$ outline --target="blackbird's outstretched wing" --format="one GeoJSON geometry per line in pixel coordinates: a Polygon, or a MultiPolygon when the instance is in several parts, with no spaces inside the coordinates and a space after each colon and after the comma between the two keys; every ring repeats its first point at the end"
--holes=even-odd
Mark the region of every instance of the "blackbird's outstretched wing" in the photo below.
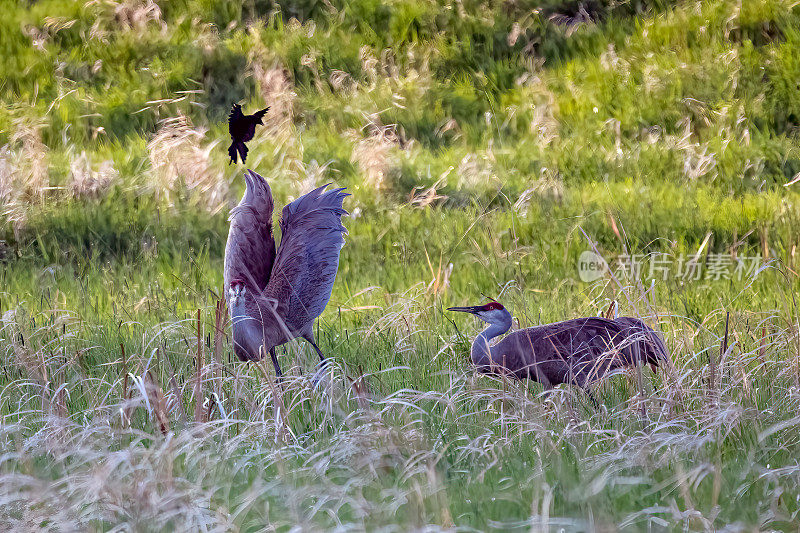
{"type": "Polygon", "coordinates": [[[256,125],[263,124],[263,118],[269,108],[268,107],[251,115],[244,116],[243,121],[242,136],[241,140],[245,142],[252,140],[254,136],[256,125]]]}
{"type": "Polygon", "coordinates": [[[232,281],[239,280],[262,291],[268,283],[276,254],[275,242],[272,233],[273,200],[270,188],[265,179],[249,169],[245,174],[246,189],[240,204],[232,210],[229,218],[231,223],[226,247],[224,263],[224,287],[226,295],[232,281]]]}
{"type": "Polygon", "coordinates": [[[299,331],[306,327],[321,314],[330,299],[332,288],[338,268],[340,251],[344,243],[345,229],[341,222],[341,217],[347,214],[342,205],[343,200],[347,195],[342,188],[325,191],[326,185],[309,192],[286,206],[283,211],[280,224],[282,237],[269,282],[264,292],[265,297],[275,299],[278,313],[284,320],[289,331],[299,331]]]}
{"type": "Polygon", "coordinates": [[[263,124],[263,118],[269,109],[270,108],[269,106],[257,112],[250,116],[252,116],[256,124],[263,124]]]}

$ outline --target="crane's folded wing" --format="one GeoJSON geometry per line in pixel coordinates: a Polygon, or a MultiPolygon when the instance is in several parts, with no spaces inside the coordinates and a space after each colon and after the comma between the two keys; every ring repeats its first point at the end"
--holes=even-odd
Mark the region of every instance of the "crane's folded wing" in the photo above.
{"type": "Polygon", "coordinates": [[[273,200],[270,188],[265,179],[256,173],[249,170],[245,174],[246,189],[241,202],[231,211],[230,218],[231,223],[226,248],[224,266],[224,282],[226,294],[232,280],[237,279],[250,282],[261,291],[267,285],[276,255],[275,242],[272,233],[273,200]]]}

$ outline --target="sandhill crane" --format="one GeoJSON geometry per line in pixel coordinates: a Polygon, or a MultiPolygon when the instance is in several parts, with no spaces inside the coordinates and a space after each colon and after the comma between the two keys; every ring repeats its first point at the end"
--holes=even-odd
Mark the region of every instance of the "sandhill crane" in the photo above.
{"type": "Polygon", "coordinates": [[[620,317],[612,320],[598,317],[580,318],[514,331],[491,347],[490,340],[507,332],[512,327],[512,314],[496,300],[482,306],[452,307],[447,310],[471,313],[490,325],[472,342],[471,359],[479,372],[505,374],[521,379],[528,378],[542,383],[546,389],[562,383],[574,384],[586,391],[593,403],[598,404],[588,389],[588,385],[639,363],[649,363],[654,370],[662,363],[671,364],[665,344],[658,334],[638,318],[620,317]]]}
{"type": "Polygon", "coordinates": [[[244,143],[253,139],[256,125],[263,125],[262,119],[270,107],[261,110],[251,115],[244,115],[240,104],[233,104],[228,118],[229,132],[232,142],[228,149],[228,152],[231,159],[230,163],[237,163],[237,151],[243,164],[249,151],[244,143]]]}
{"type": "Polygon", "coordinates": [[[268,350],[278,376],[282,375],[274,348],[300,336],[310,343],[324,364],[325,357],[315,342],[312,329],[314,321],[322,312],[330,298],[346,231],[340,218],[347,213],[341,205],[347,195],[342,188],[325,191],[327,185],[317,188],[285,206],[280,223],[282,237],[277,252],[272,234],[273,197],[266,179],[249,169],[245,174],[246,189],[240,204],[232,210],[224,264],[224,287],[231,318],[235,354],[242,360],[259,361],[268,350]]]}

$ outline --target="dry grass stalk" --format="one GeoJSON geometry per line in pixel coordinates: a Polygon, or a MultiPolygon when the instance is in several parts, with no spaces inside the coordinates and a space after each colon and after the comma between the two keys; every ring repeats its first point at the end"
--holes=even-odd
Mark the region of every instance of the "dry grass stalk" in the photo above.
{"type": "Polygon", "coordinates": [[[450,285],[450,279],[453,269],[453,263],[448,263],[444,268],[442,264],[442,256],[440,256],[437,268],[434,270],[426,247],[425,249],[426,259],[432,278],[427,287],[427,294],[430,296],[437,297],[444,293],[450,285]]]}
{"type": "Polygon", "coordinates": [[[51,404],[54,406],[54,410],[53,414],[57,417],[63,419],[68,418],[69,414],[68,409],[66,403],[67,395],[65,386],[63,382],[59,384],[59,385],[55,393],[55,401],[51,404]]]}
{"type": "Polygon", "coordinates": [[[153,187],[156,195],[165,195],[170,201],[170,194],[178,191],[181,186],[185,186],[197,203],[213,213],[218,211],[224,207],[228,190],[228,184],[223,178],[222,174],[213,170],[210,158],[211,151],[217,145],[214,141],[203,148],[201,145],[205,138],[206,130],[202,128],[195,128],[187,116],[180,114],[178,116],[161,121],[159,129],[148,144],[149,155],[154,178],[153,187]]]}
{"type": "Polygon", "coordinates": [[[262,345],[261,349],[262,360],[256,364],[261,371],[270,390],[273,401],[273,405],[275,412],[276,427],[275,428],[275,441],[289,442],[290,432],[286,417],[287,411],[280,388],[274,381],[267,370],[266,364],[266,354],[262,345]]]}
{"type": "Polygon", "coordinates": [[[12,309],[3,313],[1,322],[3,334],[9,342],[14,361],[19,368],[25,371],[29,378],[44,386],[48,381],[48,374],[43,352],[39,350],[34,350],[31,344],[31,336],[23,324],[24,319],[16,309],[12,309]]]}
{"type": "Polygon", "coordinates": [[[766,362],[765,359],[766,348],[767,328],[765,324],[762,328],[762,332],[759,344],[758,357],[762,364],[766,362]]]}
{"type": "Polygon", "coordinates": [[[615,218],[611,212],[608,212],[608,217],[611,228],[614,233],[624,246],[625,242],[618,228],[615,218]]]}
{"type": "Polygon", "coordinates": [[[205,422],[204,411],[204,396],[203,383],[204,355],[202,343],[201,316],[201,310],[198,308],[196,322],[196,368],[194,382],[194,422],[197,423],[205,422]]]}
{"type": "Polygon", "coordinates": [[[123,393],[122,398],[127,400],[128,394],[128,389],[129,385],[128,380],[129,373],[127,363],[127,359],[125,347],[123,343],[120,343],[121,357],[122,371],[123,377],[123,393]]]}
{"type": "Polygon", "coordinates": [[[123,384],[122,407],[121,412],[123,428],[130,425],[131,417],[135,407],[131,401],[133,395],[129,385],[129,377],[133,375],[128,367],[128,363],[126,351],[124,344],[120,342],[120,347],[122,360],[123,384]]]}
{"type": "MultiPolygon", "coordinates": [[[[169,358],[164,354],[163,360],[166,364],[169,375],[170,397],[167,401],[167,411],[171,412],[177,408],[178,413],[182,428],[188,426],[188,417],[184,405],[180,388],[178,385],[175,373],[169,358]]],[[[162,354],[160,348],[156,348],[157,360],[162,361],[162,354]]]]}
{"type": "Polygon", "coordinates": [[[215,388],[218,390],[218,383],[222,377],[222,358],[223,342],[229,318],[226,301],[224,298],[219,298],[215,305],[214,328],[214,334],[213,343],[215,388]]]}
{"type": "Polygon", "coordinates": [[[356,402],[360,409],[367,410],[370,408],[370,404],[372,397],[372,393],[363,373],[363,369],[359,365],[359,376],[354,380],[348,377],[347,378],[350,382],[351,387],[356,398],[356,402]]]}
{"type": "Polygon", "coordinates": [[[159,428],[162,434],[166,435],[170,429],[170,423],[166,399],[162,389],[157,379],[149,369],[146,375],[147,381],[145,385],[149,400],[159,428]]]}
{"type": "Polygon", "coordinates": [[[441,178],[430,187],[419,193],[416,192],[422,188],[414,187],[409,195],[409,204],[415,207],[421,208],[425,208],[438,202],[446,200],[449,196],[437,194],[437,189],[445,185],[445,180],[441,178]]]}
{"type": "Polygon", "coordinates": [[[618,312],[618,303],[616,300],[612,300],[608,307],[604,317],[608,319],[616,319],[618,312]]]}

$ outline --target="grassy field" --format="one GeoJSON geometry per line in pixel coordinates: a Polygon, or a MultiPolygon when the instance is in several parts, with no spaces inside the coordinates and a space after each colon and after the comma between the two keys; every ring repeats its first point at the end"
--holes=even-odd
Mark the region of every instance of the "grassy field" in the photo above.
{"type": "Polygon", "coordinates": [[[230,1],[216,0],[0,1],[0,527],[4,530],[343,530],[724,531],[798,530],[800,519],[800,160],[800,7],[790,0],[708,1],[429,0],[230,1]],[[331,301],[318,323],[318,344],[335,359],[329,377],[313,387],[315,356],[304,343],[286,347],[279,355],[290,379],[278,387],[270,365],[242,364],[234,359],[219,301],[228,212],[242,194],[244,167],[228,165],[226,112],[234,100],[248,111],[272,106],[251,144],[247,166],[267,177],[279,204],[327,181],[348,188],[347,240],[331,301]],[[487,295],[507,304],[520,327],[606,312],[612,304],[661,330],[674,359],[675,373],[629,372],[598,386],[599,410],[569,387],[545,397],[541,386],[476,375],[469,364],[469,343],[481,326],[473,318],[445,312],[447,306],[481,303],[487,295]],[[613,271],[590,283],[579,277],[579,257],[589,249],[604,257],[613,271]],[[623,268],[632,258],[642,269],[623,268]]]}

